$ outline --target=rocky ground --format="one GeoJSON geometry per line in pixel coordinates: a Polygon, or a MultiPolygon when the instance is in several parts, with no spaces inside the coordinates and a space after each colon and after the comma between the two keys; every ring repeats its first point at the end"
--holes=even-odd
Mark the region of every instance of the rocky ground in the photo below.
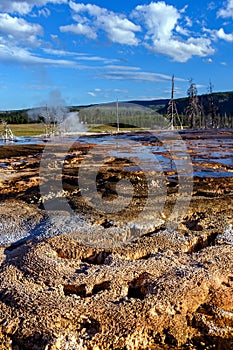
{"type": "MultiPolygon", "coordinates": [[[[165,178],[167,197],[163,210],[155,214],[153,204],[143,211],[149,191],[144,173],[139,169],[133,169],[130,176],[134,191],[129,205],[119,213],[100,213],[85,202],[78,189],[77,170],[81,162],[86,156],[92,145],[76,144],[66,156],[62,172],[63,193],[57,192],[60,173],[54,171],[52,185],[46,198],[41,198],[39,181],[43,189],[52,177],[43,171],[44,179],[40,179],[39,167],[44,145],[25,145],[5,146],[0,148],[0,292],[0,349],[20,350],[31,349],[45,350],[138,349],[211,349],[228,350],[233,348],[233,209],[232,201],[233,187],[232,167],[229,162],[213,162],[209,159],[200,161],[196,145],[190,142],[200,140],[200,136],[193,133],[186,136],[197,174],[189,180],[193,183],[192,196],[185,213],[175,225],[171,225],[169,218],[179,213],[179,208],[174,209],[179,190],[179,183],[175,169],[166,169],[165,178]],[[137,221],[136,236],[129,223],[137,221]],[[61,205],[67,202],[75,217],[61,205]],[[206,169],[213,175],[205,176],[206,169]]],[[[99,171],[97,179],[99,193],[110,202],[117,196],[116,183],[123,178],[127,180],[126,168],[131,165],[124,159],[117,160],[112,157],[106,166],[99,171]]],[[[207,136],[206,140],[217,139],[219,149],[224,148],[223,158],[232,153],[232,132],[207,136]]],[[[60,146],[57,159],[50,156],[54,169],[59,169],[57,163],[65,151],[60,146]]],[[[157,197],[157,202],[161,200],[161,192],[157,197]]]]}

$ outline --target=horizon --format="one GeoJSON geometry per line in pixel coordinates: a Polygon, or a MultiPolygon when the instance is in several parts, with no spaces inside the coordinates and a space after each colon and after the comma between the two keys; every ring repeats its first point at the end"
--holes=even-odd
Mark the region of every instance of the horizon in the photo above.
{"type": "Polygon", "coordinates": [[[187,97],[187,91],[191,77],[196,85],[199,95],[207,94],[210,81],[213,85],[213,92],[231,92],[233,88],[231,80],[232,73],[233,15],[233,0],[209,1],[205,4],[200,0],[190,4],[184,0],[163,1],[133,0],[123,3],[110,3],[106,0],[83,1],[71,0],[2,0],[0,4],[0,111],[8,111],[37,108],[52,103],[54,98],[65,106],[86,106],[112,102],[116,100],[123,101],[150,101],[170,98],[171,90],[171,77],[175,74],[175,99],[187,97]]]}
{"type": "MultiPolygon", "coordinates": [[[[64,105],[58,104],[50,105],[50,107],[60,107],[71,108],[75,107],[80,108],[85,108],[110,104],[113,104],[117,102],[120,104],[123,103],[121,104],[127,103],[132,104],[135,102],[148,102],[164,100],[165,101],[169,101],[171,97],[171,96],[167,98],[144,100],[134,99],[126,101],[127,100],[117,100],[102,102],[98,102],[89,104],[71,105],[64,105]]],[[[22,111],[22,110],[29,111],[35,109],[47,108],[47,104],[44,105],[39,106],[24,108],[15,109],[1,110],[0,108],[0,113],[22,111]]],[[[233,89],[229,91],[217,91],[213,92],[213,95],[217,94],[226,93],[233,93],[233,89]]],[[[186,96],[182,96],[177,98],[175,96],[174,100],[187,99],[185,98],[189,99],[188,98],[187,94],[186,96]]],[[[203,96],[208,95],[208,92],[205,93],[196,95],[199,97],[203,96]]],[[[146,108],[150,108],[148,107],[143,107],[146,108]]]]}

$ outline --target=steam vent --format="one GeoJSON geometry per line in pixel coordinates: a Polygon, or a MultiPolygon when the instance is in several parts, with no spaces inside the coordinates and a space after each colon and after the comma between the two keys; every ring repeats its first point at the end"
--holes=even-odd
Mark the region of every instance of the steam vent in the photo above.
{"type": "Polygon", "coordinates": [[[0,149],[0,350],[7,350],[163,350],[190,350],[228,350],[233,349],[233,225],[233,129],[212,130],[180,130],[178,137],[174,131],[146,132],[141,131],[100,134],[55,136],[45,143],[41,138],[19,139],[15,142],[1,142],[0,149]]]}

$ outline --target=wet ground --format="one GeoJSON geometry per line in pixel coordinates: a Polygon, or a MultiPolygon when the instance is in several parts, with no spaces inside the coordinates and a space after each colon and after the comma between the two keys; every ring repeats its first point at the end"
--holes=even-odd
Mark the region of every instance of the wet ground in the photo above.
{"type": "MultiPolygon", "coordinates": [[[[134,146],[137,142],[139,147],[145,145],[151,148],[148,151],[154,154],[161,164],[164,170],[169,170],[172,166],[171,158],[181,157],[188,152],[192,162],[195,176],[232,176],[233,160],[232,130],[228,129],[222,130],[216,130],[180,131],[172,136],[174,132],[137,132],[114,134],[100,134],[90,135],[86,134],[72,135],[48,139],[44,139],[40,137],[33,137],[29,138],[20,137],[14,142],[4,142],[0,140],[1,153],[0,154],[0,169],[11,167],[14,155],[17,156],[15,161],[19,160],[21,156],[29,154],[41,153],[44,148],[51,144],[59,146],[65,149],[67,144],[72,148],[94,146],[103,144],[103,148],[111,148],[122,155],[122,151],[118,151],[124,142],[132,142],[134,146]],[[185,143],[180,143],[181,138],[185,143]],[[4,159],[5,156],[12,159],[4,159]]],[[[133,151],[129,149],[129,153],[124,155],[127,157],[133,151]]]]}
{"type": "MultiPolygon", "coordinates": [[[[8,244],[33,236],[42,236],[46,232],[58,234],[76,229],[86,233],[83,239],[94,230],[103,228],[108,238],[112,235],[116,238],[117,242],[155,230],[165,223],[172,220],[181,221],[189,206],[190,201],[199,196],[211,198],[225,195],[232,196],[233,162],[233,130],[206,130],[205,131],[157,132],[137,132],[102,135],[73,135],[45,140],[38,138],[22,138],[15,142],[4,143],[0,147],[0,192],[1,204],[5,206],[8,200],[19,200],[35,206],[43,214],[44,220],[35,223],[35,228],[27,229],[21,226],[12,234],[6,234],[6,224],[2,219],[1,244],[8,244]],[[47,213],[54,223],[45,224],[47,213]],[[63,218],[64,226],[60,221],[62,212],[63,218]]],[[[94,238],[93,244],[98,244],[94,238]]],[[[100,244],[106,244],[105,240],[100,244]]]]}

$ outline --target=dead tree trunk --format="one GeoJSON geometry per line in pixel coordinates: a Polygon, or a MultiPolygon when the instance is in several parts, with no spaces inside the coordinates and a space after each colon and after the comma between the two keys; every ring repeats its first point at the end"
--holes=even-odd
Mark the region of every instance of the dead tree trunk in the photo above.
{"type": "Polygon", "coordinates": [[[198,97],[197,94],[197,89],[191,78],[190,82],[190,86],[187,92],[188,94],[188,105],[185,110],[185,114],[189,124],[190,129],[191,128],[197,128],[199,122],[199,128],[200,126],[200,121],[202,113],[202,109],[199,103],[198,97]]]}

